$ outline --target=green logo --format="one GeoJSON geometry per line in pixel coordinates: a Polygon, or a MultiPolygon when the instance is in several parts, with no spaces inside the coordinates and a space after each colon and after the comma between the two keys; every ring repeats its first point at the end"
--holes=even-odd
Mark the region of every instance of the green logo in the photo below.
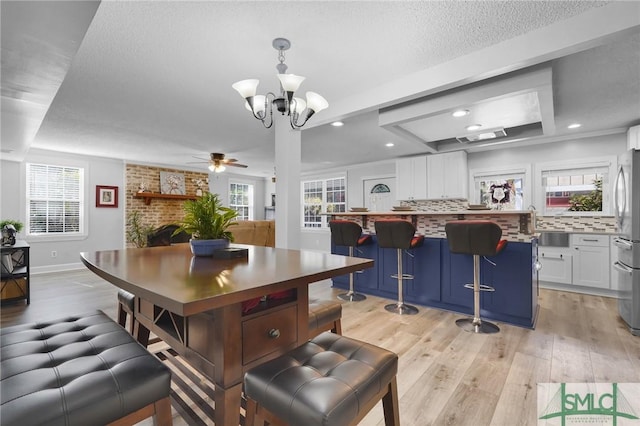
{"type": "MultiPolygon", "coordinates": [[[[619,418],[639,420],[631,404],[620,390],[617,383],[611,384],[611,391],[594,392],[595,384],[571,384],[571,392],[567,390],[567,383],[561,383],[559,388],[547,404],[539,419],[543,420],[559,418],[562,426],[566,425],[567,418],[571,417],[571,424],[589,424],[594,422],[593,416],[609,416],[613,426],[617,426],[619,418]]],[[[598,388],[602,389],[602,384],[598,384],[598,388]]],[[[544,385],[554,385],[552,384],[540,384],[544,385]]]]}

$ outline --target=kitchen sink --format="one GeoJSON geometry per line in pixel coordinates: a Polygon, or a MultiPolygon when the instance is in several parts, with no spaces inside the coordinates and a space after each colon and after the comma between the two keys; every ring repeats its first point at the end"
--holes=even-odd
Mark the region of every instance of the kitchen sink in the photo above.
{"type": "Polygon", "coordinates": [[[541,246],[560,247],[569,247],[569,238],[570,234],[565,232],[542,232],[538,240],[538,244],[541,246]]]}

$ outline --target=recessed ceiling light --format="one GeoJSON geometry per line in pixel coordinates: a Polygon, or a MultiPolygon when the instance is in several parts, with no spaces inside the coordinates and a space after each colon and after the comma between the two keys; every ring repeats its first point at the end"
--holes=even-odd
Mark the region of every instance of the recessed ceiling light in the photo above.
{"type": "Polygon", "coordinates": [[[394,143],[390,142],[388,143],[386,143],[385,146],[388,147],[393,147],[394,145],[394,143]]]}
{"type": "Polygon", "coordinates": [[[469,131],[474,131],[480,129],[482,126],[479,124],[474,124],[466,127],[466,130],[469,131]]]}
{"type": "Polygon", "coordinates": [[[341,121],[334,121],[336,122],[332,122],[331,125],[335,127],[340,127],[344,125],[345,124],[341,121]]]}
{"type": "Polygon", "coordinates": [[[575,129],[581,127],[581,124],[579,123],[573,123],[568,126],[568,129],[575,129]]]}
{"type": "Polygon", "coordinates": [[[466,109],[461,109],[463,110],[457,110],[452,113],[452,116],[457,118],[465,116],[469,114],[470,112],[470,111],[466,109]]]}

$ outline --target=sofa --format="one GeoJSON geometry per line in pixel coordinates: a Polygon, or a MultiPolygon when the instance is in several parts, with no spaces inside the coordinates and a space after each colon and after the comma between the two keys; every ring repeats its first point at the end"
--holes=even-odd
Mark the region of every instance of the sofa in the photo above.
{"type": "Polygon", "coordinates": [[[236,224],[231,225],[228,229],[232,234],[234,238],[234,243],[271,247],[275,247],[275,221],[271,220],[256,220],[252,221],[237,221],[236,224]]]}
{"type": "Polygon", "coordinates": [[[147,235],[147,247],[166,246],[177,243],[182,243],[189,242],[191,235],[183,231],[182,231],[175,235],[173,235],[175,231],[179,226],[175,224],[167,224],[157,228],[147,235]]]}

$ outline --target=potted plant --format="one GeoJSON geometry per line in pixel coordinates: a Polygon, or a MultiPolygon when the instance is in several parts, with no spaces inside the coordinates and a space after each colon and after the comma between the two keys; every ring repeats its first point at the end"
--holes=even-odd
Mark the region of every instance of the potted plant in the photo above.
{"type": "Polygon", "coordinates": [[[135,247],[140,248],[145,247],[147,243],[147,236],[153,231],[153,227],[149,226],[142,225],[139,211],[133,211],[128,215],[126,233],[126,240],[134,245],[135,247]]]}
{"type": "Polygon", "coordinates": [[[4,220],[0,221],[0,229],[4,228],[5,225],[13,225],[16,231],[16,233],[19,233],[23,228],[23,223],[19,221],[15,220],[7,219],[8,220],[4,220]]]}
{"type": "Polygon", "coordinates": [[[178,223],[179,227],[174,233],[175,235],[182,231],[186,232],[192,235],[190,242],[192,253],[197,256],[211,256],[216,249],[224,248],[228,246],[229,242],[233,241],[233,236],[227,227],[235,224],[234,220],[238,214],[235,210],[223,206],[217,194],[206,193],[195,200],[188,200],[183,204],[183,208],[185,215],[181,222],[178,223]]]}

